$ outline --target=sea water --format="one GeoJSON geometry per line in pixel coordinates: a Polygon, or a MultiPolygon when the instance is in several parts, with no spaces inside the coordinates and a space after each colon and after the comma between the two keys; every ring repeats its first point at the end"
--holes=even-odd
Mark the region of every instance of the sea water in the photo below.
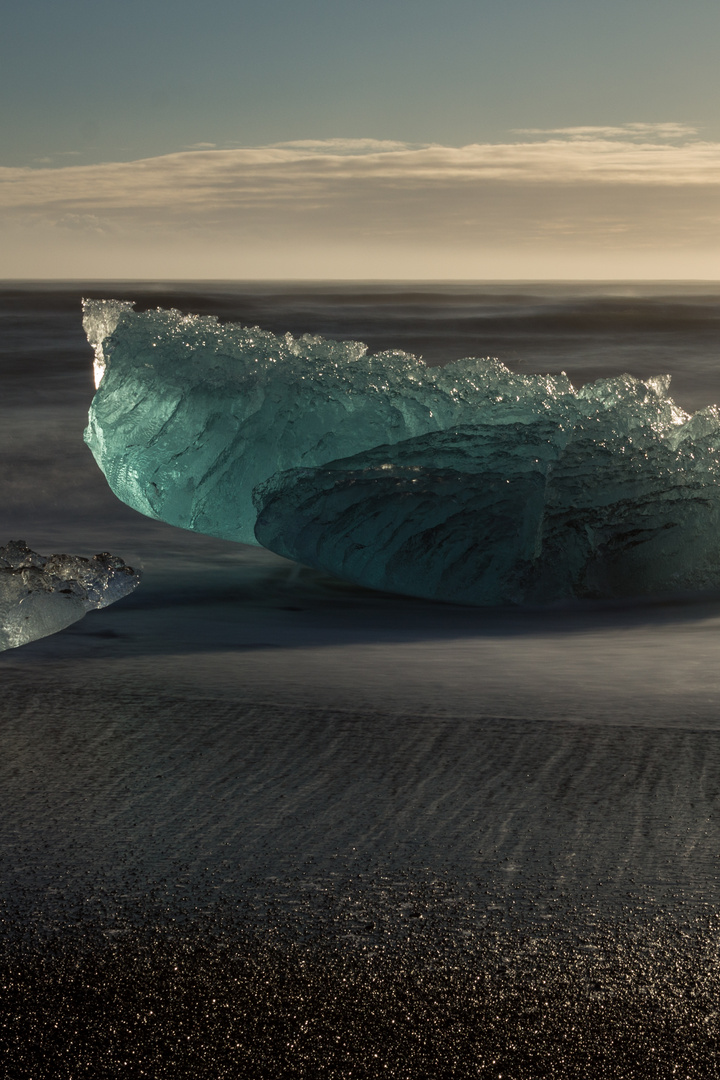
{"type": "Polygon", "coordinates": [[[0,893],[9,939],[35,942],[16,993],[46,1002],[33,1024],[69,1024],[62,1059],[77,1071],[72,1031],[87,1020],[87,1005],[61,1009],[71,959],[93,990],[101,1030],[114,1008],[127,1026],[106,1039],[123,1049],[149,1045],[134,1016],[163,1015],[153,1047],[193,1034],[168,1076],[205,1065],[275,1075],[421,1075],[455,1060],[455,1075],[494,1075],[492,1061],[504,1060],[510,1076],[639,1075],[654,1045],[661,1077],[679,1060],[693,1078],[706,1072],[720,972],[716,947],[720,829],[719,599],[711,594],[481,610],[368,591],[258,549],[193,534],[143,517],[116,501],[81,438],[93,393],[92,354],[81,329],[81,297],[109,296],[291,332],[365,341],[373,351],[400,348],[438,364],[467,355],[496,356],[517,373],[566,372],[575,385],[628,372],[640,378],[671,373],[673,398],[690,413],[720,400],[720,288],[715,284],[138,284],[6,284],[0,291],[1,543],[20,538],[37,550],[91,555],[108,549],[145,572],[135,594],[65,631],[1,656],[0,893]],[[118,989],[113,1003],[104,997],[108,970],[118,989]],[[253,940],[241,956],[231,943],[253,940]]]}

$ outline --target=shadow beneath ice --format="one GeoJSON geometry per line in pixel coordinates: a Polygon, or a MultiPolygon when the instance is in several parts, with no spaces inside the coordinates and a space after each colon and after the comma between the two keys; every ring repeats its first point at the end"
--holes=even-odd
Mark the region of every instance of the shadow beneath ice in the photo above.
{"type": "Polygon", "coordinates": [[[611,640],[617,635],[649,633],[667,635],[720,623],[720,597],[717,593],[623,600],[566,601],[549,605],[482,608],[425,600],[367,589],[309,568],[293,564],[265,550],[227,544],[232,553],[218,552],[215,564],[207,557],[194,564],[183,554],[160,565],[160,559],[150,559],[141,586],[132,595],[108,609],[93,613],[59,634],[32,644],[22,655],[61,659],[80,650],[119,656],[189,654],[266,649],[313,649],[344,646],[491,640],[573,639],[581,634],[611,640]]]}

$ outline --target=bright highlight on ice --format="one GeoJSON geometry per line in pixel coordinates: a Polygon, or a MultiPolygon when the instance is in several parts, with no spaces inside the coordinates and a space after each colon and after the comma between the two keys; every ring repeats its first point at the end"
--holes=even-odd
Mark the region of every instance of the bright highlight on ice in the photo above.
{"type": "Polygon", "coordinates": [[[627,375],[574,388],[565,376],[520,376],[492,359],[464,359],[433,369],[404,351],[369,355],[363,343],[285,336],[172,311],[134,312],[130,303],[86,301],[84,326],[97,354],[98,385],[85,438],[115,494],[140,512],[184,528],[255,544],[362,584],[435,599],[476,604],[544,602],[570,597],[629,596],[720,586],[720,414],[713,406],[690,417],[669,398],[669,376],[642,381],[627,375]]]}

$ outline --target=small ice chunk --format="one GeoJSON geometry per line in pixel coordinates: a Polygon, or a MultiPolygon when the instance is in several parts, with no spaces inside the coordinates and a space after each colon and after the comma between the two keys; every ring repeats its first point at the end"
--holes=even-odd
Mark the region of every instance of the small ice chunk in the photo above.
{"type": "Polygon", "coordinates": [[[0,549],[0,651],[20,646],[28,642],[57,632],[82,618],[88,610],[105,607],[133,591],[140,581],[140,574],[124,563],[122,559],[104,552],[91,558],[60,554],[42,556],[32,551],[24,541],[12,541],[0,549]]]}

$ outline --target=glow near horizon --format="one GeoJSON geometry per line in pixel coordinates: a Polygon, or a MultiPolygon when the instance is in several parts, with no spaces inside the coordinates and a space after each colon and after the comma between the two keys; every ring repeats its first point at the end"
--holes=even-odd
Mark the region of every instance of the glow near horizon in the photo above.
{"type": "Polygon", "coordinates": [[[252,3],[129,0],[121,11],[109,3],[71,0],[61,8],[44,0],[12,8],[4,24],[0,86],[16,107],[5,111],[0,155],[0,277],[532,278],[720,277],[720,125],[712,107],[717,98],[715,54],[720,8],[704,0],[692,0],[680,11],[669,2],[591,3],[464,0],[368,1],[365,5],[313,0],[301,7],[282,0],[252,3]]]}
{"type": "Polygon", "coordinates": [[[701,141],[690,131],[680,143],[659,139],[660,131],[557,133],[529,142],[450,147],[340,140],[229,150],[202,149],[138,161],[37,169],[0,167],[0,214],[7,239],[0,261],[2,277],[341,278],[626,277],[720,277],[717,225],[720,220],[720,144],[701,141]]]}

